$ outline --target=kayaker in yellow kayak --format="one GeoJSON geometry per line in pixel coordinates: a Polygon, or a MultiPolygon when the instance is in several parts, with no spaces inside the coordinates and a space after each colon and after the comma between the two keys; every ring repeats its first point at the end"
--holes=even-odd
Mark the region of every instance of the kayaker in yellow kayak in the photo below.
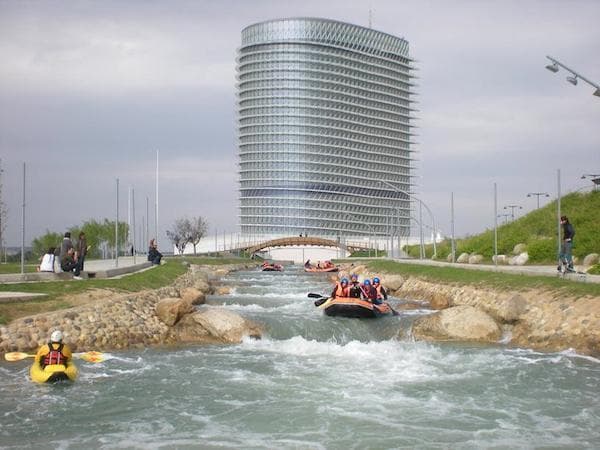
{"type": "Polygon", "coordinates": [[[60,364],[66,366],[72,358],[72,352],[68,345],[63,343],[63,333],[59,330],[55,330],[51,334],[49,343],[39,348],[35,357],[35,363],[39,364],[42,369],[46,366],[60,364]]]}

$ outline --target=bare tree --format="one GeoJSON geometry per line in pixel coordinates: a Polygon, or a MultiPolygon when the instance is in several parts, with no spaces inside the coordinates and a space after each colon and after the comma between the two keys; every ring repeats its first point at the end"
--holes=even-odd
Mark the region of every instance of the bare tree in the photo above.
{"type": "Polygon", "coordinates": [[[190,232],[190,221],[186,218],[180,218],[175,220],[172,230],[167,230],[166,234],[169,239],[172,243],[177,249],[180,255],[182,255],[189,240],[190,232]]]}
{"type": "Polygon", "coordinates": [[[182,255],[188,242],[192,244],[194,248],[194,255],[196,255],[196,248],[201,239],[206,235],[208,228],[208,223],[203,217],[200,216],[190,219],[186,217],[175,220],[172,230],[168,230],[166,234],[169,239],[177,249],[180,255],[182,255]]]}
{"type": "Polygon", "coordinates": [[[189,222],[190,227],[189,232],[189,242],[193,245],[194,251],[194,255],[196,255],[196,247],[202,238],[206,235],[208,228],[208,223],[203,217],[199,216],[191,219],[189,222]]]}

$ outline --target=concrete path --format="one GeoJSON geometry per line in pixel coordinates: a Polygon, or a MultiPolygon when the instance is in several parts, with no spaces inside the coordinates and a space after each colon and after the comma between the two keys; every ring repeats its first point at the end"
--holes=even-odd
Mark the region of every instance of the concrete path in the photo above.
{"type": "MultiPolygon", "coordinates": [[[[98,279],[115,278],[132,273],[148,269],[152,267],[151,263],[147,261],[143,255],[139,257],[120,257],[117,263],[115,260],[90,260],[85,262],[84,271],[81,275],[83,279],[90,278],[98,279]]],[[[0,283],[5,284],[10,284],[28,282],[70,281],[73,280],[73,274],[61,272],[56,273],[42,272],[31,272],[23,274],[18,273],[14,274],[0,274],[0,283]]],[[[0,292],[0,301],[26,300],[34,297],[34,295],[26,293],[10,292],[0,292]]]]}
{"type": "Polygon", "coordinates": [[[464,264],[443,262],[439,261],[412,259],[394,259],[395,262],[401,263],[418,264],[441,267],[451,267],[472,270],[492,271],[515,274],[544,276],[555,277],[561,277],[566,280],[595,283],[600,283],[600,275],[596,275],[573,273],[569,273],[562,275],[558,273],[556,265],[549,266],[547,265],[528,265],[522,266],[500,265],[496,266],[487,264],[464,264]]]}

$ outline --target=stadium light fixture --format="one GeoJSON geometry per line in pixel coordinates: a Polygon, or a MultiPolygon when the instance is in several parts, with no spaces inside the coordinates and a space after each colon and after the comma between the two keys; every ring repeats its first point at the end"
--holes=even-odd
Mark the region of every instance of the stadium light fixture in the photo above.
{"type": "Polygon", "coordinates": [[[578,80],[581,79],[582,80],[596,89],[593,93],[594,96],[600,97],[600,86],[592,82],[581,75],[550,56],[546,56],[551,62],[551,64],[547,65],[546,68],[547,69],[554,73],[558,72],[559,66],[572,74],[566,77],[567,81],[574,85],[578,85],[578,80]]]}

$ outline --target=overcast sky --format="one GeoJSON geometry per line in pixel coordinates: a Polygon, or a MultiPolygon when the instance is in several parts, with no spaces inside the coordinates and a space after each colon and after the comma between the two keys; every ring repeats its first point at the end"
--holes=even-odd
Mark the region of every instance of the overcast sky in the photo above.
{"type": "Polygon", "coordinates": [[[555,199],[557,171],[560,167],[563,193],[592,184],[579,178],[586,173],[600,173],[600,98],[592,96],[594,89],[581,81],[577,87],[565,82],[565,71],[553,74],[545,69],[548,54],[600,85],[600,1],[405,1],[241,0],[205,1],[8,1],[0,0],[0,157],[2,161],[3,198],[8,207],[7,245],[21,244],[22,166],[26,162],[26,243],[48,230],[61,232],[88,219],[115,218],[115,178],[120,178],[121,196],[120,218],[127,219],[127,188],[135,187],[138,226],[148,197],[153,218],[155,157],[160,150],[159,240],[166,245],[165,232],[177,217],[204,215],[212,230],[237,231],[238,200],[236,128],[235,59],[242,29],[250,24],[276,18],[307,16],[327,18],[368,26],[371,4],[373,28],[407,39],[419,70],[417,194],[430,206],[443,233],[450,233],[450,193],[454,191],[456,235],[472,234],[494,225],[493,184],[497,183],[499,208],[511,204],[522,205],[519,215],[536,207],[535,198],[526,198],[528,192],[549,192],[555,199]]]}

